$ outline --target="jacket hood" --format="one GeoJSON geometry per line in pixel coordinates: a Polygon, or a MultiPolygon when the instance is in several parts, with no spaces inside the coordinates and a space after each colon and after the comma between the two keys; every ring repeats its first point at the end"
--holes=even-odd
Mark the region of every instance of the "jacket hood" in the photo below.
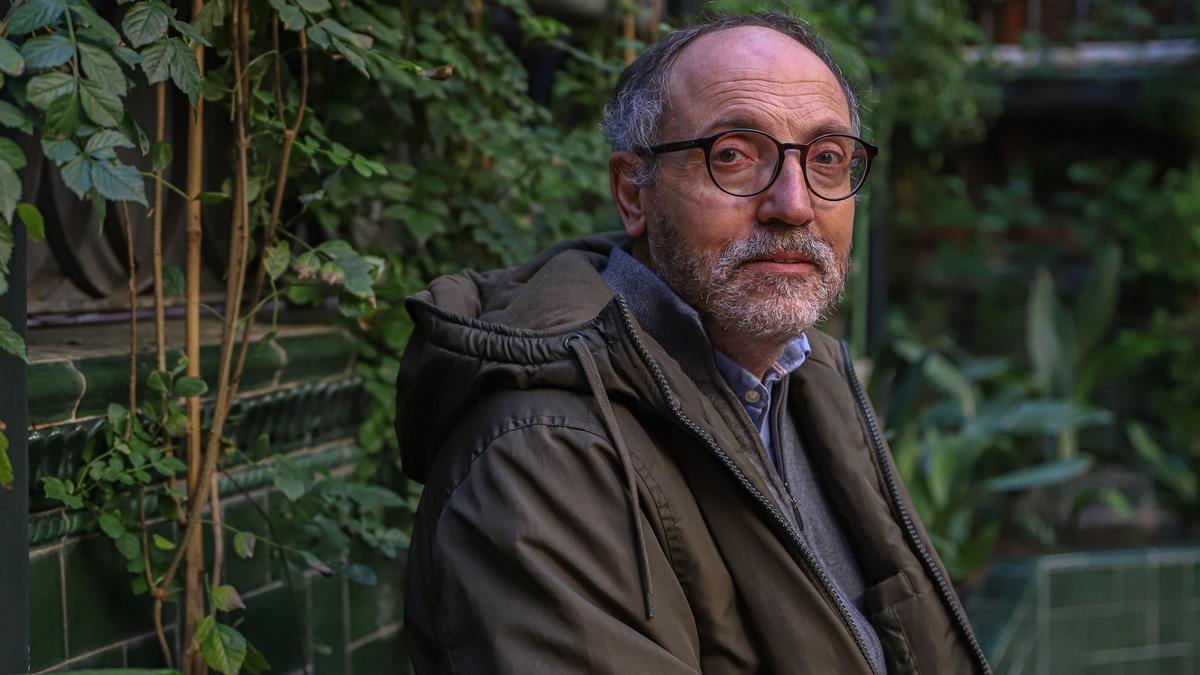
{"type": "Polygon", "coordinates": [[[440,444],[481,393],[498,389],[522,389],[550,387],[587,391],[589,385],[565,341],[568,336],[577,336],[596,354],[606,390],[629,394],[634,384],[620,375],[605,347],[617,341],[619,315],[612,292],[601,276],[612,248],[624,238],[622,233],[611,233],[561,243],[517,267],[482,273],[469,270],[435,279],[427,288],[405,300],[415,328],[401,361],[397,383],[397,431],[406,475],[423,483],[440,444]]]}

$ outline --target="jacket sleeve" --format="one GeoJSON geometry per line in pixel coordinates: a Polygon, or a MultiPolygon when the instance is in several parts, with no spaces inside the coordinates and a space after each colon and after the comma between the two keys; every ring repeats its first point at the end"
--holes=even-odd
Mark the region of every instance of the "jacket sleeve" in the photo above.
{"type": "Polygon", "coordinates": [[[630,506],[617,456],[602,429],[586,422],[558,418],[526,422],[502,433],[481,451],[451,491],[428,535],[432,538],[426,582],[432,584],[440,671],[458,673],[652,673],[659,675],[700,672],[697,631],[681,587],[644,513],[654,507],[644,498],[642,512],[655,606],[652,619],[646,619],[630,506]]]}

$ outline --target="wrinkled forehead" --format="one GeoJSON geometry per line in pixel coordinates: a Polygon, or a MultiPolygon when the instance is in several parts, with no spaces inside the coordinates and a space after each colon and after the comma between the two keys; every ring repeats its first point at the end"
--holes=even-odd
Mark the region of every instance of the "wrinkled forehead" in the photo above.
{"type": "Polygon", "coordinates": [[[728,121],[739,122],[735,126],[751,126],[797,140],[809,130],[843,127],[849,131],[851,120],[848,102],[836,76],[816,54],[791,37],[771,28],[744,25],[703,35],[683,49],[668,74],[666,104],[660,132],[664,139],[674,139],[682,135],[706,133],[728,121]]]}

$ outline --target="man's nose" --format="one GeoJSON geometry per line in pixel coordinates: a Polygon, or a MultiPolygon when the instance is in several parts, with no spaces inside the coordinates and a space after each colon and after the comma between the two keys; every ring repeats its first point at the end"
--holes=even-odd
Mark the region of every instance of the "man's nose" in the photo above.
{"type": "Polygon", "coordinates": [[[802,164],[802,157],[797,150],[789,150],[784,155],[779,174],[774,182],[765,194],[758,211],[759,221],[763,223],[778,222],[794,226],[806,226],[814,220],[813,196],[809,190],[805,180],[802,164]]]}

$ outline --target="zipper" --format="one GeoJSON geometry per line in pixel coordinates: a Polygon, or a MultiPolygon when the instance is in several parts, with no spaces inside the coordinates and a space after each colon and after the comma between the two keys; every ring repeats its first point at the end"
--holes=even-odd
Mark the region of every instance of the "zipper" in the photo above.
{"type": "Polygon", "coordinates": [[[932,555],[919,536],[913,521],[900,496],[899,487],[890,465],[880,431],[868,404],[866,396],[857,377],[849,351],[845,342],[841,342],[840,346],[850,386],[868,427],[876,456],[876,462],[882,474],[889,498],[910,545],[917,554],[926,572],[934,581],[942,602],[953,618],[961,634],[967,642],[974,658],[982,673],[990,675],[992,671],[966,616],[955,601],[950,584],[942,574],[932,555]]]}
{"type": "Polygon", "coordinates": [[[711,435],[688,417],[671,393],[666,378],[634,328],[624,298],[618,295],[616,298],[625,332],[632,342],[640,358],[649,370],[658,390],[678,422],[694,436],[702,441],[738,482],[771,517],[774,522],[787,533],[791,543],[799,554],[811,575],[817,578],[827,599],[839,613],[844,624],[856,643],[870,671],[875,672],[868,651],[865,639],[853,622],[848,608],[834,588],[833,582],[818,563],[813,553],[780,511],[771,502],[769,498],[756,488],[711,435]]]}

